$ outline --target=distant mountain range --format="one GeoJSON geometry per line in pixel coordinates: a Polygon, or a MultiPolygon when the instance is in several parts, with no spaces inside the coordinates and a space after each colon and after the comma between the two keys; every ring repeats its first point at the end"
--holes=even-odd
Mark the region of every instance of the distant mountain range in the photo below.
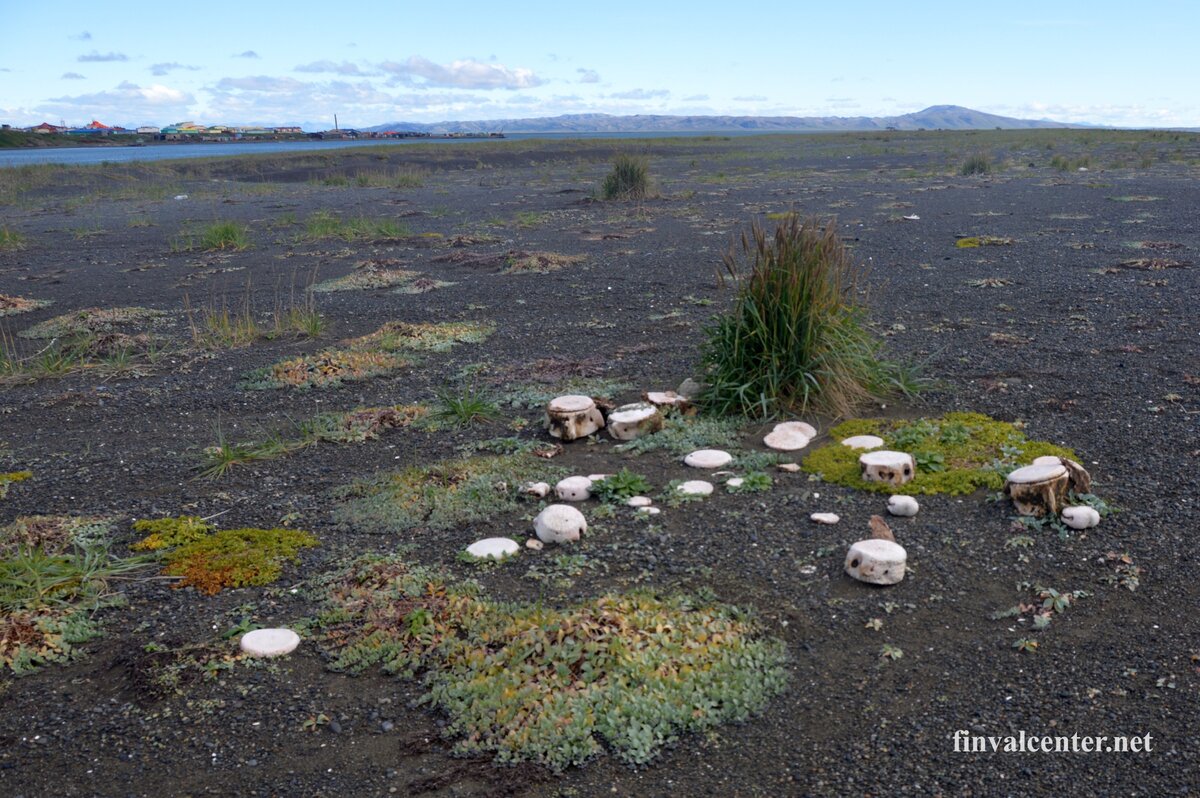
{"type": "Polygon", "coordinates": [[[1002,128],[1011,129],[1089,127],[1046,120],[1029,120],[1000,116],[952,105],[937,105],[914,113],[888,117],[782,117],[760,116],[701,116],[577,114],[556,117],[423,123],[397,121],[362,129],[373,132],[406,131],[437,133],[481,133],[494,132],[517,133],[618,133],[771,131],[849,131],[943,129],[953,130],[1002,128]]]}

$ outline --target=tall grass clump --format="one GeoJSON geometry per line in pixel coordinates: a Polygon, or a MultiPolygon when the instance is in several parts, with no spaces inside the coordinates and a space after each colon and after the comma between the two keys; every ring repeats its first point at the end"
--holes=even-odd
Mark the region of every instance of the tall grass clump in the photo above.
{"type": "Polygon", "coordinates": [[[628,155],[618,155],[614,162],[612,169],[604,179],[601,188],[602,197],[606,200],[633,199],[639,200],[648,197],[649,190],[648,164],[644,158],[628,155]]]}
{"type": "Polygon", "coordinates": [[[831,222],[823,227],[813,219],[802,224],[796,214],[789,214],[770,237],[756,222],[741,238],[741,251],[749,263],[748,271],[740,262],[736,245],[724,258],[725,271],[738,292],[734,309],[710,326],[702,354],[707,387],[699,399],[708,412],[761,417],[812,410],[847,414],[860,404],[902,386],[899,366],[881,359],[882,343],[867,328],[866,312],[855,297],[861,274],[831,222]]]}
{"type": "Polygon", "coordinates": [[[960,168],[960,175],[964,176],[990,174],[993,170],[993,165],[990,159],[985,154],[976,154],[967,158],[960,168]]]}

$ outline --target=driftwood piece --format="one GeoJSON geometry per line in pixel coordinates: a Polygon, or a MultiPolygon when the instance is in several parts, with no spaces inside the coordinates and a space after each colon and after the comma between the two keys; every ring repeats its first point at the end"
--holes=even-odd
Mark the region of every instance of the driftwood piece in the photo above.
{"type": "Polygon", "coordinates": [[[869,520],[869,525],[871,532],[871,539],[885,540],[895,542],[894,534],[889,526],[880,515],[872,515],[869,520]]]}
{"type": "Polygon", "coordinates": [[[901,452],[883,450],[865,453],[859,457],[862,478],[868,481],[888,483],[895,485],[902,485],[908,482],[915,476],[916,466],[914,458],[909,454],[901,452]]]}
{"type": "Polygon", "coordinates": [[[1004,493],[1011,498],[1019,514],[1027,516],[1041,517],[1047,514],[1057,516],[1060,510],[1065,504],[1070,481],[1069,471],[1063,464],[1054,465],[1046,463],[1019,468],[1009,474],[1004,487],[1004,493]]]}

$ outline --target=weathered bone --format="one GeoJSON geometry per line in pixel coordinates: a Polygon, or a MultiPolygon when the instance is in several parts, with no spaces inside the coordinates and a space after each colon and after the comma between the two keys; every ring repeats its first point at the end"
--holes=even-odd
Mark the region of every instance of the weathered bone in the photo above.
{"type": "Polygon", "coordinates": [[[845,572],[854,579],[871,584],[890,585],[900,582],[904,577],[906,566],[906,552],[903,547],[892,541],[880,539],[870,539],[854,543],[849,549],[845,563],[845,572]]]}
{"type": "Polygon", "coordinates": [[[581,395],[564,395],[551,400],[546,407],[546,428],[550,435],[566,442],[590,436],[605,426],[605,421],[593,398],[581,395]]]}
{"type": "Polygon", "coordinates": [[[1070,481],[1069,470],[1062,464],[1048,464],[1031,465],[1016,469],[1008,475],[1004,488],[1004,493],[1011,498],[1020,515],[1040,517],[1044,515],[1058,515],[1060,508],[1064,505],[1070,481]]]}
{"type": "Polygon", "coordinates": [[[862,478],[868,481],[889,483],[895,485],[901,485],[907,483],[915,476],[916,466],[914,458],[908,453],[883,450],[879,451],[867,452],[859,457],[862,478]]]}
{"type": "Polygon", "coordinates": [[[607,421],[607,428],[609,433],[614,439],[626,441],[657,432],[663,428],[664,420],[656,406],[650,403],[634,403],[621,406],[609,414],[607,421]]]}

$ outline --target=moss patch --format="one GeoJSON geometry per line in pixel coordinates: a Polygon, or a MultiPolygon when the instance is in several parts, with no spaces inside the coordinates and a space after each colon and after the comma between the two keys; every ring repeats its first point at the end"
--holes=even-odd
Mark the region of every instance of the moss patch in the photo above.
{"type": "Polygon", "coordinates": [[[29,471],[14,472],[0,473],[0,500],[6,497],[10,485],[30,479],[33,473],[29,471]]]}
{"type": "Polygon", "coordinates": [[[487,339],[495,329],[490,325],[468,322],[449,322],[436,324],[422,323],[389,322],[373,333],[344,342],[353,350],[382,350],[386,352],[405,351],[424,351],[443,352],[460,343],[478,343],[487,339]]]}
{"type": "Polygon", "coordinates": [[[19,314],[39,309],[50,305],[52,301],[46,300],[31,299],[9,295],[0,294],[0,317],[19,314]]]}
{"type": "Polygon", "coordinates": [[[1014,425],[975,413],[949,413],[941,417],[911,421],[876,419],[853,419],[830,429],[830,436],[835,442],[811,453],[802,461],[805,471],[819,474],[824,481],[879,493],[896,493],[897,487],[861,480],[858,459],[862,452],[836,442],[855,435],[877,435],[885,441],[883,448],[911,453],[917,461],[917,475],[901,489],[908,494],[968,494],[979,488],[998,490],[1003,487],[1005,476],[1013,469],[1043,455],[1054,455],[1077,460],[1077,456],[1072,450],[1042,441],[1030,440],[1014,425]]]}
{"type": "Polygon", "coordinates": [[[318,292],[332,292],[358,290],[367,290],[389,288],[407,283],[419,277],[419,273],[411,270],[381,268],[370,265],[365,265],[346,276],[321,282],[314,286],[312,290],[318,292]]]}
{"type": "Polygon", "coordinates": [[[999,246],[1010,245],[1014,243],[1013,239],[993,236],[970,236],[959,238],[956,242],[956,248],[976,248],[982,246],[999,246]]]}
{"type": "Polygon", "coordinates": [[[680,596],[659,597],[646,593],[606,596],[564,609],[498,603],[479,597],[469,586],[450,583],[434,572],[409,565],[398,558],[362,558],[327,579],[317,592],[324,610],[315,623],[332,669],[358,672],[375,665],[408,676],[424,673],[427,702],[449,714],[446,734],[458,738],[457,753],[492,753],[498,762],[532,761],[560,770],[600,755],[604,744],[620,759],[642,765],[680,735],[750,718],[785,687],[784,645],[767,637],[737,608],[680,596]]]}
{"type": "Polygon", "coordinates": [[[165,316],[166,312],[142,307],[118,307],[114,308],[89,308],[58,316],[40,323],[20,332],[21,337],[38,339],[61,338],[80,336],[89,336],[117,331],[117,328],[136,324],[165,316]]]}
{"type": "Polygon", "coordinates": [[[134,530],[147,534],[143,539],[131,545],[131,550],[142,551],[156,551],[195,542],[205,537],[215,528],[194,515],[183,517],[136,521],[133,525],[134,530]]]}
{"type": "Polygon", "coordinates": [[[394,474],[350,485],[339,492],[350,500],[338,510],[336,516],[343,523],[380,532],[403,532],[418,526],[436,529],[450,529],[465,523],[485,520],[518,507],[518,487],[522,482],[547,480],[563,471],[530,454],[507,455],[466,458],[435,463],[427,466],[415,466],[394,474]]]}
{"type": "Polygon", "coordinates": [[[575,256],[549,252],[531,252],[515,251],[509,253],[506,258],[506,266],[502,274],[520,274],[527,273],[546,274],[583,261],[584,256],[575,256]]]}
{"type": "Polygon", "coordinates": [[[177,547],[167,555],[165,574],[183,577],[174,587],[192,586],[202,593],[212,595],[225,588],[268,584],[278,578],[285,562],[296,562],[299,549],[318,546],[317,538],[301,530],[244,528],[222,530],[177,547]]]}
{"type": "Polygon", "coordinates": [[[336,386],[344,382],[364,379],[385,374],[410,365],[410,361],[389,352],[330,349],[312,355],[293,358],[276,363],[265,372],[251,377],[250,387],[281,387],[304,388],[336,386]]]}

